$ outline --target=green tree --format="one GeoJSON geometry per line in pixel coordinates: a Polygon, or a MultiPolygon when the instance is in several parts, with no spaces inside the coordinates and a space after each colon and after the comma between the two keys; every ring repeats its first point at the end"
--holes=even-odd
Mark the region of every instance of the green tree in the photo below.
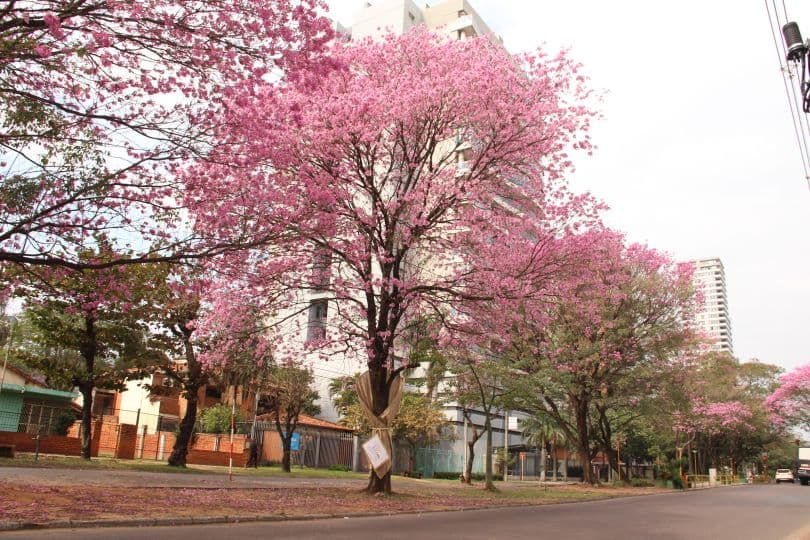
{"type": "MultiPolygon", "coordinates": [[[[199,296],[188,289],[168,286],[170,281],[181,280],[188,285],[194,281],[196,275],[187,268],[171,270],[163,265],[160,274],[155,282],[148,315],[151,324],[159,330],[152,336],[152,348],[161,351],[161,360],[149,369],[151,373],[162,373],[172,384],[168,391],[179,392],[186,402],[186,407],[173,448],[168,460],[170,466],[185,467],[189,448],[197,418],[199,402],[199,391],[208,385],[212,376],[211,370],[199,360],[200,345],[195,337],[196,325],[201,315],[201,304],[199,296]]],[[[145,385],[149,391],[159,395],[167,391],[166,385],[145,385]]]]}
{"type": "Polygon", "coordinates": [[[277,431],[281,440],[283,453],[282,468],[285,472],[291,472],[291,448],[292,438],[297,428],[300,414],[318,398],[317,392],[312,389],[313,375],[309,370],[291,364],[271,367],[268,372],[262,390],[276,426],[277,431]]]}
{"type": "Polygon", "coordinates": [[[345,418],[353,406],[357,405],[359,400],[355,386],[359,373],[355,373],[354,375],[337,377],[331,380],[328,387],[328,393],[333,405],[340,416],[345,418]]]}
{"type": "MultiPolygon", "coordinates": [[[[101,270],[29,269],[18,277],[17,294],[24,296],[28,305],[26,317],[34,330],[32,338],[39,346],[28,359],[37,369],[56,382],[68,382],[78,388],[82,396],[82,457],[90,460],[93,391],[97,388],[125,390],[125,380],[142,376],[146,367],[154,364],[160,356],[149,346],[149,330],[146,320],[150,284],[154,282],[154,268],[150,265],[112,267],[101,270]],[[53,359],[36,355],[54,350],[61,352],[53,359]]],[[[102,246],[98,252],[85,251],[79,257],[89,260],[103,260],[117,256],[102,246]]]]}
{"type": "MultiPolygon", "coordinates": [[[[415,467],[416,449],[439,440],[446,433],[449,423],[440,406],[423,395],[409,392],[404,394],[399,412],[391,427],[393,439],[407,443],[409,450],[409,467],[412,471],[415,467]]],[[[357,401],[356,394],[353,389],[342,390],[342,398],[347,405],[343,409],[341,420],[347,425],[354,427],[359,433],[369,434],[373,431],[371,426],[357,401]]]]}

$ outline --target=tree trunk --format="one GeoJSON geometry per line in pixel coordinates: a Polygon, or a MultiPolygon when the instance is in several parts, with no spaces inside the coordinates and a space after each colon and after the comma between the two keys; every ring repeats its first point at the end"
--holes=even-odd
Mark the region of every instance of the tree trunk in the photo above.
{"type": "Polygon", "coordinates": [[[174,444],[172,452],[168,460],[168,465],[178,467],[185,467],[194,427],[196,422],[198,399],[197,392],[187,392],[187,406],[185,414],[179,426],[179,432],[174,444]]]}
{"type": "Polygon", "coordinates": [[[551,446],[552,462],[552,480],[555,481],[557,480],[557,473],[558,463],[556,453],[557,446],[556,443],[556,437],[552,442],[551,446]]]}
{"type": "Polygon", "coordinates": [[[607,454],[610,469],[616,471],[618,477],[618,481],[622,481],[622,473],[617,451],[612,448],[607,447],[602,450],[607,454]]]}
{"type": "Polygon", "coordinates": [[[372,470],[370,473],[370,478],[365,491],[370,494],[382,493],[389,494],[391,493],[391,473],[390,471],[381,479],[377,477],[376,473],[372,470]]]}
{"type": "Polygon", "coordinates": [[[540,481],[545,483],[546,479],[546,466],[547,460],[546,447],[545,440],[541,440],[541,464],[540,481]]]}
{"type": "Polygon", "coordinates": [[[475,454],[474,449],[475,444],[476,440],[467,443],[468,448],[468,452],[467,461],[465,465],[464,480],[466,484],[471,484],[471,477],[475,454]]]}
{"type": "Polygon", "coordinates": [[[80,351],[85,364],[86,375],[87,379],[80,384],[79,387],[83,397],[82,418],[82,459],[91,460],[92,426],[92,414],[93,392],[95,385],[94,373],[95,363],[95,358],[97,351],[97,341],[95,329],[95,318],[86,315],[83,341],[80,347],[80,351]]]}
{"type": "Polygon", "coordinates": [[[565,483],[566,482],[568,482],[568,471],[569,455],[569,451],[566,443],[564,458],[564,469],[563,474],[565,483]]]}
{"type": "Polygon", "coordinates": [[[583,482],[594,485],[598,480],[593,473],[591,464],[590,441],[588,423],[588,404],[577,398],[574,403],[577,434],[576,446],[582,460],[583,482]]]}
{"type": "MultiPolygon", "coordinates": [[[[372,412],[378,416],[383,413],[388,406],[389,393],[390,387],[388,369],[384,367],[383,362],[369,362],[369,372],[372,391],[372,412]]],[[[381,479],[377,477],[376,473],[372,470],[366,490],[368,494],[372,494],[382,493],[389,494],[392,492],[391,485],[391,470],[381,479]]],[[[393,454],[390,458],[393,466],[393,454]]]]}
{"type": "Polygon", "coordinates": [[[169,466],[186,467],[188,451],[191,441],[196,420],[198,405],[198,392],[208,381],[207,376],[203,375],[203,368],[197,360],[191,339],[194,329],[187,324],[179,324],[171,330],[178,336],[182,336],[186,361],[187,371],[184,376],[173,372],[175,376],[175,380],[183,382],[183,389],[187,403],[186,411],[179,427],[179,432],[168,461],[169,466]]]}
{"type": "Polygon", "coordinates": [[[288,431],[286,435],[282,437],[283,454],[282,461],[282,469],[284,472],[291,473],[291,445],[292,433],[288,431]]]}
{"type": "Polygon", "coordinates": [[[84,383],[78,387],[83,398],[82,411],[81,436],[81,457],[86,460],[91,460],[92,428],[92,414],[93,392],[93,387],[92,383],[84,383]]]}
{"type": "Polygon", "coordinates": [[[486,411],[485,423],[486,437],[485,473],[485,489],[492,491],[496,489],[493,482],[493,475],[492,471],[493,467],[492,456],[492,437],[491,420],[489,411],[486,411]]]}

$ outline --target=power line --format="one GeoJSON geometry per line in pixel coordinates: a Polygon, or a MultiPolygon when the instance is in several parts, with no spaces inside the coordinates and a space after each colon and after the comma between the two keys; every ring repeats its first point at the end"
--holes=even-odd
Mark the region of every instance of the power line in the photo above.
{"type": "MultiPolygon", "coordinates": [[[[784,41],[777,38],[781,31],[783,24],[787,23],[787,13],[783,0],[782,1],[786,20],[783,22],[779,20],[778,10],[775,1],[776,0],[772,0],[772,5],[774,9],[774,17],[776,20],[776,26],[771,22],[772,35],[775,41],[778,58],[783,71],[783,82],[790,87],[793,97],[793,101],[788,98],[794,123],[798,122],[798,130],[801,138],[800,147],[800,151],[803,151],[802,157],[804,162],[810,165],[810,146],[807,141],[806,132],[810,134],[810,125],[806,116],[802,112],[801,100],[796,92],[796,86],[793,82],[793,71],[790,64],[782,65],[782,59],[787,57],[787,50],[784,41]],[[790,78],[790,82],[787,82],[786,74],[790,78]]],[[[805,176],[810,186],[810,175],[805,166],[805,176]]]]}
{"type": "MultiPolygon", "coordinates": [[[[803,100],[803,91],[801,87],[801,82],[804,69],[804,64],[802,64],[800,76],[796,79],[799,86],[799,91],[797,95],[797,86],[793,80],[794,71],[790,67],[788,63],[788,71],[790,78],[790,85],[793,95],[799,122],[802,134],[802,138],[804,142],[805,154],[808,164],[810,164],[810,146],[807,141],[805,134],[810,135],[810,120],[807,114],[802,114],[804,108],[802,104],[803,100]]],[[[778,33],[784,25],[789,22],[784,0],[782,0],[782,4],[785,21],[779,21],[779,16],[776,17],[777,23],[776,29],[778,33]]],[[[781,58],[787,58],[788,51],[784,40],[779,40],[783,56],[781,58]]],[[[776,7],[774,3],[774,12],[777,13],[776,7]]],[[[810,184],[810,176],[807,179],[810,184]]]]}
{"type": "MultiPolygon", "coordinates": [[[[776,53],[782,74],[783,84],[790,109],[794,132],[799,148],[802,161],[803,169],[808,187],[810,189],[810,147],[808,147],[807,138],[805,134],[805,126],[802,122],[801,118],[802,114],[798,102],[794,83],[788,83],[787,77],[787,73],[791,74],[790,78],[792,79],[792,72],[789,66],[785,66],[781,60],[786,57],[786,52],[783,43],[780,51],[780,41],[777,37],[777,32],[774,25],[774,18],[776,18],[777,26],[780,29],[778,12],[775,1],[776,0],[772,0],[774,14],[773,18],[768,4],[768,0],[765,0],[765,5],[776,53]],[[791,99],[791,92],[788,86],[793,90],[793,99],[791,99]]],[[[787,17],[783,1],[783,8],[787,17]]],[[[808,132],[810,132],[810,125],[808,125],[808,132]]]]}

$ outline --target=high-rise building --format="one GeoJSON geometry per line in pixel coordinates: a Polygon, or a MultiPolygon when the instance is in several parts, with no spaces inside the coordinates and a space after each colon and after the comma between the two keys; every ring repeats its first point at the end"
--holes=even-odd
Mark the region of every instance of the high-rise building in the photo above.
{"type": "MultiPolygon", "coordinates": [[[[359,2],[350,27],[336,26],[336,30],[353,40],[382,38],[386,33],[402,34],[417,26],[423,26],[450,39],[462,40],[478,36],[494,35],[467,0],[445,0],[428,5],[418,5],[411,0],[380,0],[371,2],[359,2]]],[[[329,355],[327,359],[313,353],[309,362],[313,370],[320,399],[318,404],[321,408],[321,417],[335,422],[339,417],[329,397],[329,385],[332,379],[361,372],[366,369],[364,364],[340,354],[329,355]]],[[[314,287],[309,293],[309,308],[306,313],[307,321],[301,325],[307,329],[303,336],[305,341],[324,337],[330,326],[330,317],[334,317],[336,307],[329,298],[330,294],[319,287],[314,287]]],[[[330,265],[329,261],[316,260],[312,268],[317,275],[330,265]]],[[[464,152],[460,151],[457,157],[461,167],[464,161],[464,152]]],[[[302,322],[305,315],[301,314],[302,322]]]]}
{"type": "Polygon", "coordinates": [[[373,38],[379,37],[386,32],[392,32],[398,34],[404,33],[414,26],[423,25],[432,30],[445,32],[458,39],[491,34],[491,30],[466,0],[448,0],[421,7],[411,0],[382,0],[375,2],[364,2],[355,14],[353,23],[349,32],[352,39],[373,38]]]}
{"type": "Polygon", "coordinates": [[[733,354],[733,343],[724,268],[720,258],[709,258],[692,261],[694,267],[693,284],[697,292],[702,294],[702,304],[698,306],[694,322],[695,328],[707,336],[712,342],[711,346],[712,350],[722,351],[733,354]]]}

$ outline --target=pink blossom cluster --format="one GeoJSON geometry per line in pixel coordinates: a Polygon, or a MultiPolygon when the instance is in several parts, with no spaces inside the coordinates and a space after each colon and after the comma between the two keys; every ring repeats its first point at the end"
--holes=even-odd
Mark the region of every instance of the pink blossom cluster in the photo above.
{"type": "Polygon", "coordinates": [[[782,426],[806,429],[810,428],[810,364],[805,364],[784,375],[780,379],[780,385],[766,400],[765,404],[771,413],[772,420],[782,426]]]}

